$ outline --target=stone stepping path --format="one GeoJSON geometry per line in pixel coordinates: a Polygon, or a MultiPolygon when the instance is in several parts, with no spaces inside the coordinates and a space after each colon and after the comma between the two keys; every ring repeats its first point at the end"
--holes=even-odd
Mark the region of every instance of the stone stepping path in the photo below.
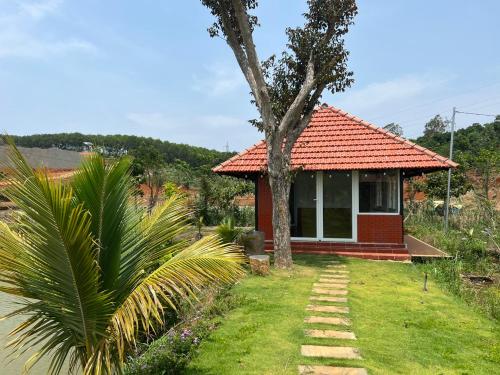
{"type": "Polygon", "coordinates": [[[321,305],[308,305],[307,308],[308,311],[321,312],[337,313],[348,314],[349,312],[349,308],[344,306],[321,305]]]}
{"type": "Polygon", "coordinates": [[[324,270],[324,272],[332,274],[333,273],[341,274],[345,274],[345,275],[349,274],[349,271],[345,270],[337,269],[328,269],[324,270]]]}
{"type": "Polygon", "coordinates": [[[347,318],[334,317],[314,316],[309,316],[311,317],[306,317],[304,321],[306,323],[311,323],[309,324],[318,323],[324,324],[339,325],[349,326],[351,325],[351,321],[347,318]]]}
{"type": "Polygon", "coordinates": [[[330,330],[312,329],[308,329],[303,331],[306,336],[317,338],[326,338],[347,339],[356,340],[355,334],[353,332],[345,331],[330,330]]]}
{"type": "Polygon", "coordinates": [[[336,274],[326,273],[328,274],[321,275],[320,278],[324,279],[349,280],[349,276],[347,275],[336,274]]]}
{"type": "Polygon", "coordinates": [[[313,289],[313,292],[317,294],[338,295],[347,295],[347,290],[341,290],[322,288],[317,288],[317,287],[313,289]]]}
{"type": "Polygon", "coordinates": [[[333,346],[311,345],[301,345],[301,355],[308,357],[321,357],[325,358],[346,359],[362,359],[358,349],[353,347],[333,346]]]}
{"type": "Polygon", "coordinates": [[[310,300],[314,301],[331,302],[336,302],[343,303],[347,302],[347,298],[345,297],[324,296],[323,296],[312,296],[311,295],[310,300]]]}
{"type": "Polygon", "coordinates": [[[368,373],[365,369],[361,368],[336,367],[332,366],[327,366],[305,365],[300,365],[299,368],[299,374],[302,375],[368,375],[368,373]]]}
{"type": "Polygon", "coordinates": [[[337,278],[323,277],[319,277],[321,278],[317,281],[320,283],[337,283],[348,284],[349,282],[350,281],[346,278],[337,278]]]}
{"type": "Polygon", "coordinates": [[[315,283],[314,282],[313,287],[324,288],[345,289],[347,288],[347,283],[335,283],[321,282],[319,283],[315,283]]]}
{"type": "MultiPolygon", "coordinates": [[[[327,314],[349,314],[349,308],[345,306],[313,303],[316,302],[326,302],[347,303],[349,272],[346,265],[337,261],[333,261],[326,266],[318,281],[314,283],[312,291],[315,295],[311,296],[310,300],[314,302],[305,307],[307,311],[322,313],[326,316],[309,316],[304,319],[304,323],[325,325],[325,329],[305,329],[304,333],[306,337],[321,339],[356,340],[356,335],[352,332],[340,330],[328,326],[351,326],[351,321],[347,317],[329,316],[327,314]]],[[[362,359],[359,349],[350,346],[310,345],[303,344],[301,348],[301,353],[304,357],[355,360],[362,359]]],[[[363,368],[315,365],[300,365],[298,369],[299,375],[368,375],[367,371],[363,368]]]]}

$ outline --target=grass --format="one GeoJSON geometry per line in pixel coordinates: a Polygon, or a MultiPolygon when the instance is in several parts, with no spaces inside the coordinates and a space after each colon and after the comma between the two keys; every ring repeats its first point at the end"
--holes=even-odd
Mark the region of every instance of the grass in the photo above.
{"type": "Polygon", "coordinates": [[[191,362],[186,374],[296,374],[298,364],[322,364],[364,367],[372,374],[495,374],[500,364],[500,325],[473,310],[458,298],[441,290],[431,278],[428,292],[422,292],[423,275],[420,270],[409,264],[342,259],[349,265],[351,281],[349,295],[350,318],[353,322],[352,329],[358,337],[357,341],[306,338],[303,334],[304,325],[303,320],[308,314],[305,309],[310,295],[313,282],[317,280],[326,258],[318,256],[296,256],[294,271],[290,274],[283,271],[273,271],[272,276],[266,278],[251,276],[245,279],[233,289],[233,293],[245,297],[244,302],[228,314],[218,330],[200,345],[198,356],[191,362]],[[304,358],[300,356],[300,344],[352,345],[361,349],[364,360],[353,361],[304,358]]]}

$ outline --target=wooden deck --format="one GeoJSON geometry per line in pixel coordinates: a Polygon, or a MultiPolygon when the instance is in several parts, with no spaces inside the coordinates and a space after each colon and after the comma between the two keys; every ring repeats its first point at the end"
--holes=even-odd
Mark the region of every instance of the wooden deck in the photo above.
{"type": "Polygon", "coordinates": [[[418,239],[410,235],[405,235],[404,240],[407,246],[407,249],[412,259],[417,258],[449,258],[450,256],[446,253],[425,242],[418,239]]]}

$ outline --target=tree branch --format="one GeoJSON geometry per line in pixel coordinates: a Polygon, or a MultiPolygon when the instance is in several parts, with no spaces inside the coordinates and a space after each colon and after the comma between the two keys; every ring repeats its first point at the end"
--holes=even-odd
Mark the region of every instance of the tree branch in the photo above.
{"type": "Polygon", "coordinates": [[[257,96],[258,91],[258,87],[252,72],[249,66],[248,59],[245,53],[238,40],[238,38],[231,26],[231,23],[226,13],[223,13],[220,17],[227,38],[226,41],[232,50],[234,54],[240,68],[246,79],[255,97],[257,96]]]}
{"type": "Polygon", "coordinates": [[[309,100],[305,109],[305,113],[299,121],[294,123],[298,125],[291,129],[286,136],[285,143],[283,147],[283,153],[290,153],[295,143],[300,135],[309,123],[314,113],[314,108],[316,103],[319,99],[321,97],[322,93],[326,86],[326,84],[322,83],[316,89],[309,99],[309,100]]]}
{"type": "Polygon", "coordinates": [[[274,113],[273,113],[271,101],[260,62],[258,58],[252,35],[247,13],[244,8],[241,0],[232,0],[233,5],[241,36],[246,53],[248,64],[256,83],[257,89],[254,94],[261,111],[261,115],[264,123],[264,128],[274,127],[276,124],[274,113]]]}
{"type": "Polygon", "coordinates": [[[282,137],[287,137],[288,130],[290,129],[300,116],[301,114],[307,99],[313,89],[316,82],[314,76],[314,68],[313,55],[311,51],[308,63],[306,76],[303,84],[299,92],[291,105],[283,117],[279,126],[279,132],[282,137]]]}

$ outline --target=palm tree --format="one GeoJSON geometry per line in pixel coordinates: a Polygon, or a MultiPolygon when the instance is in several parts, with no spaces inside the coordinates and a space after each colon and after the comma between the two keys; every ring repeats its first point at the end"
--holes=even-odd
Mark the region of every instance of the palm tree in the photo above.
{"type": "Polygon", "coordinates": [[[130,162],[125,158],[108,165],[100,155],[92,155],[84,161],[69,184],[51,180],[45,170],[34,171],[10,141],[9,155],[13,167],[9,173],[10,186],[4,194],[22,210],[11,229],[4,223],[0,223],[0,291],[19,297],[20,308],[7,316],[21,315],[26,318],[12,333],[14,339],[9,345],[16,352],[35,346],[41,347],[26,363],[28,369],[44,356],[51,356],[50,373],[59,373],[64,363],[68,362],[71,371],[79,370],[86,374],[103,374],[120,373],[127,351],[133,347],[138,332],[150,330],[163,321],[163,310],[168,307],[175,308],[181,298],[196,295],[197,290],[209,284],[233,282],[242,275],[243,256],[236,246],[222,244],[217,237],[210,236],[193,243],[178,238],[189,229],[188,220],[190,213],[182,199],[174,195],[148,214],[132,207],[129,172],[130,162]]]}

